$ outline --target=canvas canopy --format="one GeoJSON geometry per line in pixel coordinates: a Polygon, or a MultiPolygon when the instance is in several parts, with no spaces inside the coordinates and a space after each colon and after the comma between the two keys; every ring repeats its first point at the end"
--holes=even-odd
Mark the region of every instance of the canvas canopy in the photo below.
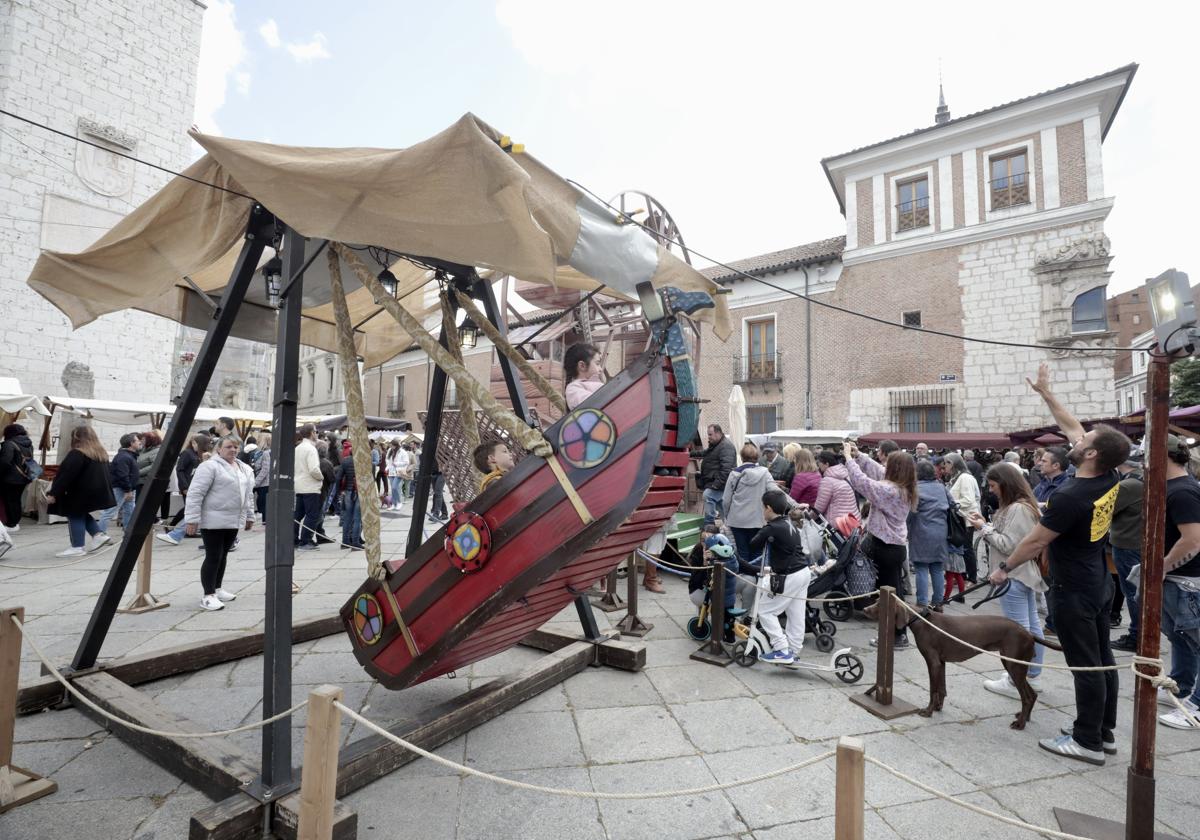
{"type": "MultiPolygon", "coordinates": [[[[159,417],[173,415],[177,407],[169,403],[164,404],[142,403],[56,396],[49,396],[47,401],[58,410],[72,412],[97,421],[129,426],[151,423],[159,417]]],[[[266,412],[253,412],[225,407],[197,409],[194,422],[214,422],[221,417],[229,417],[240,423],[271,425],[272,415],[266,412]]]]}
{"type": "Polygon", "coordinates": [[[0,377],[0,414],[15,416],[26,410],[34,414],[49,416],[50,412],[39,397],[33,395],[21,393],[21,387],[17,379],[6,377],[0,377]]]}
{"type": "MultiPolygon", "coordinates": [[[[170,182],[86,250],[77,254],[43,252],[27,282],[80,327],[107,313],[132,307],[204,329],[211,321],[211,307],[189,282],[216,299],[229,280],[255,200],[306,238],[309,255],[323,239],[361,246],[363,259],[375,266],[365,245],[487,269],[532,282],[588,291],[604,283],[614,295],[634,300],[637,282],[713,292],[718,287],[635,225],[628,224],[527,153],[514,154],[500,147],[501,134],[469,113],[442,133],[406,149],[312,148],[275,145],[192,133],[207,154],[170,182]]],[[[410,347],[410,338],[344,267],[357,354],[371,367],[410,347]]],[[[337,348],[326,259],[316,259],[305,276],[301,342],[328,350],[337,348]]],[[[418,318],[430,320],[438,301],[430,271],[405,261],[389,266],[399,281],[397,300],[418,318]]],[[[274,315],[261,282],[255,282],[242,308],[232,334],[253,340],[274,341],[274,315]]],[[[730,334],[730,318],[724,298],[714,294],[718,308],[701,313],[722,341],[730,334]]]]}

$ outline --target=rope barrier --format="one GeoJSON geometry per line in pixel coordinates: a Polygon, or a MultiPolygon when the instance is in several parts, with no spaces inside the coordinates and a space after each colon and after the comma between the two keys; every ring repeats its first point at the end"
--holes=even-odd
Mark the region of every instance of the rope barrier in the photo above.
{"type": "Polygon", "coordinates": [[[517,781],[466,766],[435,754],[397,736],[337,700],[332,704],[350,718],[400,747],[458,772],[517,789],[557,796],[588,799],[621,800],[657,799],[700,795],[761,782],[803,769],[833,757],[835,752],[829,751],[795,764],[743,779],[693,788],[643,792],[600,792],[550,787],[517,781]]]}
{"type": "MultiPolygon", "coordinates": [[[[779,594],[771,593],[768,586],[760,585],[757,578],[752,578],[730,570],[722,565],[721,568],[725,568],[727,573],[735,578],[751,585],[763,592],[775,597],[782,597],[791,600],[811,600],[815,602],[828,603],[851,602],[880,595],[880,590],[876,589],[862,594],[835,598],[824,597],[820,595],[801,598],[779,594]]],[[[719,567],[715,564],[711,564],[699,566],[684,566],[671,563],[653,555],[639,548],[635,551],[643,559],[666,568],[689,573],[697,571],[711,570],[719,567]]]]}
{"type": "Polygon", "coordinates": [[[1091,840],[1091,838],[1050,829],[1000,814],[938,790],[912,777],[869,755],[864,755],[865,761],[876,766],[901,780],[938,798],[952,803],[975,813],[991,818],[1009,825],[1038,833],[1061,840],[1091,840]]]}
{"type": "Polygon", "coordinates": [[[30,566],[6,563],[0,563],[0,569],[12,569],[38,571],[64,568],[76,565],[90,559],[99,552],[94,550],[76,560],[58,564],[37,566],[30,566]]]}
{"type": "Polygon", "coordinates": [[[202,738],[221,737],[260,728],[291,715],[308,705],[307,699],[269,718],[234,728],[209,732],[183,732],[158,730],[140,725],[110,713],[85,696],[60,674],[56,666],[52,664],[30,635],[26,633],[21,621],[14,614],[11,619],[21,632],[23,637],[50,675],[56,679],[67,691],[70,695],[105,718],[133,730],[151,735],[172,738],[202,738]]]}

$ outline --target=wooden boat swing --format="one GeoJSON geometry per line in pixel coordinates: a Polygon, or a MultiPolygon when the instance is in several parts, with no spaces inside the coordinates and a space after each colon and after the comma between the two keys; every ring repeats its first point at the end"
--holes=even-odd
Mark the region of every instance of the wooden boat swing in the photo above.
{"type": "Polygon", "coordinates": [[[389,565],[385,579],[369,578],[342,607],[341,615],[358,661],[384,686],[398,690],[453,671],[509,648],[554,616],[596,580],[603,577],[670,519],[684,495],[687,448],[698,422],[695,380],[677,316],[714,305],[708,294],[667,288],[656,292],[638,288],[652,324],[650,345],[633,363],[543,433],[555,451],[545,459],[531,454],[459,511],[412,555],[389,565]]]}

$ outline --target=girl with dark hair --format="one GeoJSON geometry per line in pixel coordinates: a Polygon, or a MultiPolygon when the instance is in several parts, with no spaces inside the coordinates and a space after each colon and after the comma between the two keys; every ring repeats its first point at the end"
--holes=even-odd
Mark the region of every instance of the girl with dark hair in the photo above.
{"type": "MultiPolygon", "coordinates": [[[[138,475],[137,496],[141,497],[145,483],[149,478],[163,440],[160,430],[152,430],[143,434],[143,441],[144,447],[137,457],[138,475]]],[[[170,516],[170,492],[164,492],[160,505],[159,520],[166,521],[170,516]]]]}
{"type": "Polygon", "coordinates": [[[574,409],[599,389],[603,384],[603,369],[599,350],[591,344],[579,343],[568,348],[564,356],[564,394],[568,409],[574,409]]]}
{"type": "Polygon", "coordinates": [[[186,528],[182,523],[185,514],[187,494],[193,476],[198,466],[206,459],[212,448],[212,439],[204,433],[196,433],[191,439],[177,461],[176,474],[179,491],[185,504],[171,521],[172,529],[155,534],[155,538],[170,545],[178,545],[186,535],[186,528]]]}
{"type": "Polygon", "coordinates": [[[82,425],[74,428],[71,434],[71,449],[61,463],[46,499],[51,507],[50,512],[67,517],[71,547],[56,554],[60,557],[81,556],[86,553],[85,538],[89,533],[93,538],[91,550],[99,548],[110,540],[91,515],[91,511],[109,508],[114,497],[109,475],[108,456],[91,427],[82,425]]]}
{"type": "Polygon", "coordinates": [[[25,466],[26,460],[33,457],[33,446],[24,426],[14,423],[5,427],[3,433],[3,443],[0,447],[0,522],[11,531],[18,531],[22,512],[22,498],[26,487],[32,480],[25,466]]]}
{"type": "Polygon", "coordinates": [[[937,476],[933,465],[928,459],[917,462],[918,500],[917,509],[909,513],[907,522],[909,534],[908,549],[916,580],[917,607],[930,607],[936,610],[941,609],[945,587],[945,565],[948,558],[947,517],[951,502],[948,492],[937,476]]]}
{"type": "MultiPolygon", "coordinates": [[[[877,571],[878,586],[892,586],[899,597],[901,591],[902,571],[907,552],[908,532],[907,526],[908,514],[918,508],[918,493],[915,464],[911,455],[901,451],[892,452],[887,459],[886,468],[860,452],[854,442],[848,440],[845,445],[847,456],[847,470],[850,485],[870,501],[871,509],[865,527],[868,538],[863,550],[874,560],[877,571]]],[[[909,646],[906,630],[896,636],[896,647],[903,650],[909,646]]],[[[872,639],[873,646],[879,642],[872,639]]]]}

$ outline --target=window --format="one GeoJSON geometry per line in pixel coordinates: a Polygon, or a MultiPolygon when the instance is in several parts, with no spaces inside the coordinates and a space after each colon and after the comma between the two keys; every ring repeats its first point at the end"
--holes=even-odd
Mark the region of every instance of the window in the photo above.
{"type": "Polygon", "coordinates": [[[388,406],[390,412],[397,413],[402,413],[404,409],[404,404],[405,376],[394,376],[392,392],[388,399],[388,406]]]}
{"type": "Polygon", "coordinates": [[[1132,390],[1131,391],[1126,392],[1126,406],[1125,410],[1126,414],[1130,414],[1133,412],[1134,398],[1132,390]]]}
{"type": "Polygon", "coordinates": [[[990,158],[991,184],[991,209],[995,210],[1030,203],[1030,196],[1026,153],[1024,149],[990,158]]]}
{"type": "Polygon", "coordinates": [[[316,376],[315,369],[309,369],[309,388],[310,398],[315,399],[316,389],[316,376]]]}
{"type": "Polygon", "coordinates": [[[331,396],[334,390],[334,367],[331,365],[327,365],[327,389],[331,396]]]}
{"type": "Polygon", "coordinates": [[[747,381],[759,381],[772,380],[778,377],[775,341],[775,324],[774,319],[747,322],[747,362],[743,377],[747,381]]]}
{"type": "Polygon", "coordinates": [[[945,406],[909,406],[900,409],[900,431],[906,433],[928,433],[943,432],[945,425],[945,406]]]}
{"type": "Polygon", "coordinates": [[[1105,287],[1098,287],[1083,293],[1076,297],[1072,307],[1072,332],[1081,332],[1102,331],[1107,329],[1104,294],[1105,296],[1105,287]]]}
{"type": "Polygon", "coordinates": [[[922,324],[921,311],[906,311],[902,313],[902,322],[903,326],[913,328],[921,328],[922,324]]]}
{"type": "Polygon", "coordinates": [[[1135,325],[1140,325],[1141,321],[1141,314],[1134,314],[1132,317],[1132,323],[1135,325]]]}
{"type": "Polygon", "coordinates": [[[898,202],[897,207],[897,231],[901,232],[930,225],[928,178],[923,176],[916,179],[908,180],[897,185],[898,202]]]}
{"type": "Polygon", "coordinates": [[[778,429],[780,405],[761,405],[759,406],[747,406],[747,434],[763,434],[773,432],[778,429]]]}
{"type": "Polygon", "coordinates": [[[445,396],[445,406],[449,408],[456,408],[458,404],[457,386],[455,380],[447,378],[445,396]]]}

